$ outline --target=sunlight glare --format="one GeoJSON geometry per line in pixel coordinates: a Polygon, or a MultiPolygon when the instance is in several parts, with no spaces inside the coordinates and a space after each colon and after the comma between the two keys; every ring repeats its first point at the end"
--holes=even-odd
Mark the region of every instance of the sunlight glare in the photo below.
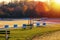
{"type": "Polygon", "coordinates": [[[60,4],[60,0],[54,0],[55,3],[60,4]]]}

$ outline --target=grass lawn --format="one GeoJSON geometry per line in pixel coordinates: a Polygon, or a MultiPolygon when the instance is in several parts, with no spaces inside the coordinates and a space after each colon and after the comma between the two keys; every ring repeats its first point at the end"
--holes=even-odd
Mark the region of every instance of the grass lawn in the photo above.
{"type": "MultiPolygon", "coordinates": [[[[24,29],[26,30],[22,29],[9,29],[10,31],[10,35],[8,36],[10,36],[9,40],[33,40],[31,39],[37,35],[39,35],[39,36],[45,33],[52,32],[60,30],[60,26],[59,28],[60,25],[54,25],[54,27],[49,27],[51,26],[45,27],[35,27],[32,29],[24,29]],[[55,27],[56,26],[58,27],[55,27]]],[[[6,38],[2,37],[1,36],[5,36],[4,35],[0,35],[0,37],[0,40],[6,40],[4,39],[6,38]]]]}

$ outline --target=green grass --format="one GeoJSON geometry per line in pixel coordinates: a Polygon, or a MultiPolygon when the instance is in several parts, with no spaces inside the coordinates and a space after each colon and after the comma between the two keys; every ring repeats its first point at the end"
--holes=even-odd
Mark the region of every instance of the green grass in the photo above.
{"type": "MultiPolygon", "coordinates": [[[[10,36],[9,40],[33,40],[31,39],[38,35],[39,36],[45,33],[51,33],[49,32],[59,31],[60,29],[60,27],[52,27],[48,26],[50,27],[36,27],[32,29],[25,29],[27,30],[21,29],[9,29],[10,31],[10,35],[8,36],[10,36]]],[[[0,40],[5,40],[5,38],[4,37],[0,37],[0,40]]],[[[5,35],[0,35],[0,36],[4,36],[5,35]]],[[[56,24],[55,26],[57,26],[56,24]]]]}

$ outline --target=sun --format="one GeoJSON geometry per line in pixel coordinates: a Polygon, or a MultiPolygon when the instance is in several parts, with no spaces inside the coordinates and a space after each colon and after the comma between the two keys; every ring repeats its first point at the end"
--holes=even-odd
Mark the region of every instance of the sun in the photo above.
{"type": "Polygon", "coordinates": [[[53,1],[57,4],[60,4],[60,0],[55,0],[53,1]]]}

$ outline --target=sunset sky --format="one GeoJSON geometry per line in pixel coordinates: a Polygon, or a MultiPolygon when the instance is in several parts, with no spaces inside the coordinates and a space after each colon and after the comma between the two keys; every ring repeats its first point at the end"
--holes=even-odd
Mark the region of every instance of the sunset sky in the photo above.
{"type": "MultiPolygon", "coordinates": [[[[27,0],[30,1],[38,1],[47,3],[48,5],[54,7],[52,8],[58,9],[60,8],[60,0],[27,0]],[[59,8],[57,8],[57,7],[58,7],[59,8]]],[[[4,2],[3,1],[7,4],[12,1],[13,2],[17,0],[0,0],[0,2],[4,2]]],[[[16,1],[20,1],[22,0],[18,0],[16,1]]]]}
{"type": "MultiPolygon", "coordinates": [[[[17,0],[0,0],[0,2],[4,2],[3,1],[7,4],[12,1],[13,2],[17,0]]],[[[50,0],[27,0],[30,1],[39,1],[49,3],[50,0]]],[[[20,1],[22,0],[18,0],[16,1],[20,1]]]]}
{"type": "MultiPolygon", "coordinates": [[[[4,1],[7,2],[11,2],[11,0],[4,0],[0,0],[0,2],[4,1]]],[[[44,2],[49,0],[34,0],[35,1],[39,1],[44,2]]],[[[32,1],[32,0],[28,0],[31,1],[32,1]]],[[[17,0],[19,1],[21,0],[17,0]]],[[[15,0],[12,0],[13,1],[15,0]]]]}
{"type": "MultiPolygon", "coordinates": [[[[60,2],[60,0],[33,0],[36,1],[46,2],[50,2],[51,1],[59,4],[60,2]]],[[[0,0],[0,2],[6,1],[4,2],[8,3],[12,1],[13,2],[17,0],[0,0]]],[[[27,0],[30,1],[34,1],[32,0],[27,0]]],[[[16,1],[20,1],[22,0],[18,0],[16,1]]]]}
{"type": "MultiPolygon", "coordinates": [[[[27,0],[30,1],[37,1],[44,2],[51,6],[52,4],[52,7],[57,9],[57,6],[59,9],[60,5],[60,0],[27,0]]],[[[12,1],[13,2],[17,0],[0,0],[0,2],[4,2],[3,1],[7,4],[12,1]]],[[[20,1],[22,0],[18,0],[16,1],[20,1]]]]}
{"type": "MultiPolygon", "coordinates": [[[[18,11],[21,11],[21,10],[24,11],[24,10],[22,10],[23,8],[26,8],[26,10],[25,10],[27,14],[26,15],[28,15],[29,13],[28,13],[28,8],[30,8],[29,10],[34,9],[33,7],[35,7],[36,14],[34,14],[35,16],[37,14],[40,16],[42,15],[42,16],[46,16],[44,14],[47,14],[48,13],[48,15],[50,15],[50,16],[52,15],[53,16],[55,17],[56,15],[60,17],[60,0],[0,0],[0,4],[3,4],[3,1],[4,1],[4,4],[6,3],[7,4],[7,6],[5,6],[6,11],[8,9],[10,12],[15,13],[11,11],[16,11],[17,10],[17,12],[16,13],[19,13],[18,15],[18,17],[23,14],[20,14],[20,12],[18,12],[18,11]],[[20,4],[20,1],[27,1],[22,3],[22,5],[23,5],[23,3],[28,3],[23,6],[23,7],[21,7],[21,5],[19,5],[20,4]],[[18,1],[18,3],[17,4],[15,4],[16,1],[18,1]],[[8,4],[10,2],[13,2],[12,4],[8,4]],[[34,1],[34,2],[31,2],[31,1],[34,1]],[[29,5],[28,7],[27,5],[29,5]],[[8,8],[7,8],[8,5],[8,8]],[[35,3],[33,4],[33,3],[35,3]],[[34,5],[34,4],[36,4],[34,5]],[[12,6],[12,5],[14,5],[12,6]],[[56,12],[54,13],[54,12],[56,12]],[[41,13],[43,13],[41,14],[41,13]],[[14,4],[13,3],[14,3],[14,4]],[[16,6],[15,6],[16,5],[16,6]],[[22,9],[21,9],[22,8],[22,9]],[[49,13],[48,12],[49,12],[49,13]],[[20,14],[20,15],[19,14],[20,14]]],[[[14,16],[14,14],[13,14],[13,16],[15,17],[16,15],[14,16]]],[[[1,10],[2,12],[4,12],[4,10],[3,11],[1,10]]],[[[11,14],[9,15],[10,18],[11,14]]],[[[34,11],[31,11],[34,12],[34,11]]],[[[30,14],[30,15],[32,15],[30,14]]],[[[2,13],[1,13],[2,14],[2,13]]]]}
{"type": "MultiPolygon", "coordinates": [[[[0,0],[0,2],[4,2],[3,1],[7,3],[12,2],[10,1],[14,2],[15,0],[0,0]]],[[[19,1],[21,0],[16,0],[18,1],[19,1]]]]}
{"type": "MultiPolygon", "coordinates": [[[[46,3],[50,6],[51,6],[56,9],[58,9],[60,8],[60,0],[27,0],[30,1],[38,1],[46,3]],[[57,7],[58,7],[59,8],[57,8],[57,7]]],[[[17,0],[0,0],[0,2],[4,2],[3,1],[7,4],[12,1],[13,2],[17,0]]],[[[20,1],[22,0],[18,0],[16,1],[20,1]]]]}
{"type": "MultiPolygon", "coordinates": [[[[60,0],[34,0],[35,1],[42,1],[40,2],[52,1],[58,3],[60,3],[60,0]]],[[[11,0],[5,0],[0,0],[0,2],[4,1],[7,2],[11,2],[11,0]]],[[[28,1],[32,1],[32,0],[28,0],[28,1]]],[[[14,0],[12,0],[12,1],[16,1],[14,0]]],[[[19,1],[21,0],[16,0],[18,1],[19,1]]]]}

